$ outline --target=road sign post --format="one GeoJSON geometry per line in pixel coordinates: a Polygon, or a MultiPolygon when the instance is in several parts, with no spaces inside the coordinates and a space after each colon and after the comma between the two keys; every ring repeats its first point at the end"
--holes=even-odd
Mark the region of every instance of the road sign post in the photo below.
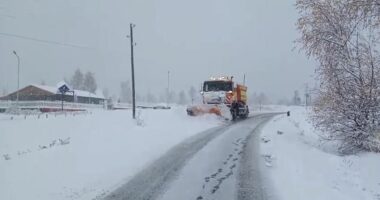
{"type": "Polygon", "coordinates": [[[58,89],[58,90],[61,94],[61,110],[63,113],[64,105],[64,97],[65,93],[66,93],[70,91],[70,89],[67,84],[62,84],[58,89]]]}

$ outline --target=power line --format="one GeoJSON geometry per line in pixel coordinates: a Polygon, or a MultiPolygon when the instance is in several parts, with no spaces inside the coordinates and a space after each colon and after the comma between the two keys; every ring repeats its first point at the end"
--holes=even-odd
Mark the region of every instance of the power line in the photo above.
{"type": "MultiPolygon", "coordinates": [[[[5,18],[17,19],[15,18],[17,17],[13,16],[4,14],[0,14],[0,17],[5,18]]],[[[1,10],[1,6],[0,8],[1,10]]]]}
{"type": "Polygon", "coordinates": [[[19,35],[7,33],[4,33],[0,32],[0,35],[3,36],[17,38],[27,40],[43,43],[56,45],[63,46],[71,47],[76,48],[89,49],[89,47],[82,46],[73,44],[63,43],[54,41],[39,39],[26,36],[19,35]]]}

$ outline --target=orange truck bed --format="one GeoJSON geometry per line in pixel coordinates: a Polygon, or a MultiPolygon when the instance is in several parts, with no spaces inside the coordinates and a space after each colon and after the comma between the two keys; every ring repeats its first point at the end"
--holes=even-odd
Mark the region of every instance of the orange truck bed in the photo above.
{"type": "Polygon", "coordinates": [[[237,84],[237,85],[234,91],[234,96],[236,99],[234,100],[245,102],[243,103],[247,103],[247,87],[243,85],[237,84]]]}

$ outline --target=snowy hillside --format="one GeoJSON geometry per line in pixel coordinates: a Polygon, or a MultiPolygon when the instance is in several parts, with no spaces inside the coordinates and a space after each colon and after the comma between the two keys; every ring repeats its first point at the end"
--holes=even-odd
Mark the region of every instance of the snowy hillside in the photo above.
{"type": "Polygon", "coordinates": [[[222,123],[213,116],[205,116],[198,118],[186,117],[185,109],[180,107],[169,110],[142,110],[138,124],[131,119],[131,111],[95,111],[89,114],[48,116],[29,116],[25,120],[23,116],[17,116],[12,120],[10,115],[0,115],[0,199],[10,199],[15,200],[30,199],[47,200],[90,199],[103,196],[109,191],[117,187],[145,166],[163,154],[169,149],[183,140],[203,130],[216,126],[222,123]]]}
{"type": "Polygon", "coordinates": [[[372,200],[376,200],[380,199],[380,155],[372,153],[362,153],[357,155],[345,156],[341,156],[336,153],[334,144],[324,142],[319,140],[317,133],[307,120],[307,112],[305,108],[297,107],[292,107],[290,117],[282,116],[275,117],[263,128],[261,136],[261,152],[262,158],[265,164],[264,172],[269,173],[269,181],[274,188],[275,192],[270,193],[279,195],[274,199],[289,200],[322,200],[326,199],[343,200],[356,200],[361,199],[372,200]]]}

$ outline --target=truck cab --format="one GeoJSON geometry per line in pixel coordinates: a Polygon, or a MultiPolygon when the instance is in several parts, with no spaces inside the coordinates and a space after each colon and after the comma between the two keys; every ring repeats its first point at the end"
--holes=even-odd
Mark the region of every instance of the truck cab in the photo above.
{"type": "Polygon", "coordinates": [[[202,91],[203,101],[204,104],[225,104],[229,105],[232,103],[233,95],[234,84],[233,84],[232,80],[210,80],[204,82],[202,91]]]}

